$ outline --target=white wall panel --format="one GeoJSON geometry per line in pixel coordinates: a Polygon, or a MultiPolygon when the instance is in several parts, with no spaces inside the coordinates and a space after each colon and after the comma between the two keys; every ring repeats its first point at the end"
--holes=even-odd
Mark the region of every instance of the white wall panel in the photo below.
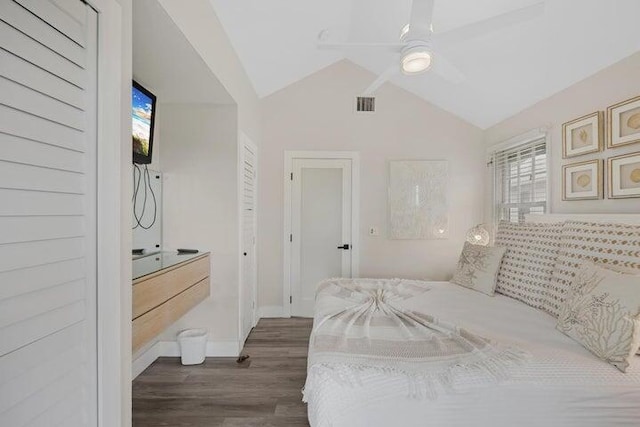
{"type": "Polygon", "coordinates": [[[57,147],[51,145],[30,140],[11,135],[0,133],[0,151],[4,160],[19,163],[35,165],[50,168],[73,172],[83,172],[83,153],[72,150],[61,150],[57,147]]]}
{"type": "Polygon", "coordinates": [[[0,199],[3,203],[0,204],[0,216],[21,215],[78,215],[84,212],[82,201],[82,195],[74,194],[52,193],[29,191],[25,191],[10,189],[0,189],[0,199]]]}
{"type": "Polygon", "coordinates": [[[0,132],[2,132],[62,147],[79,151],[84,151],[84,147],[83,140],[84,136],[82,132],[47,120],[36,117],[30,114],[0,105],[0,132]]]}
{"type": "Polygon", "coordinates": [[[0,15],[4,21],[18,30],[26,34],[43,45],[77,65],[84,68],[86,60],[84,49],[79,45],[70,39],[65,37],[59,37],[56,29],[48,25],[42,25],[41,19],[17,3],[12,1],[4,1],[0,3],[0,15]]]}
{"type": "Polygon", "coordinates": [[[75,64],[68,61],[59,61],[60,56],[56,53],[23,33],[18,31],[2,20],[0,20],[0,40],[2,40],[2,49],[6,50],[63,79],[81,88],[85,88],[87,78],[82,69],[75,64]]]}
{"type": "Polygon", "coordinates": [[[82,89],[38,67],[34,67],[32,64],[25,60],[4,50],[0,50],[0,63],[2,63],[2,69],[0,69],[0,74],[9,79],[73,106],[82,109],[84,108],[84,97],[82,89]]]}
{"type": "Polygon", "coordinates": [[[5,78],[0,78],[0,92],[3,93],[2,102],[5,105],[21,111],[23,111],[59,124],[79,130],[83,130],[85,122],[85,118],[82,111],[76,108],[60,102],[48,96],[14,82],[5,78]]]}
{"type": "MultiPolygon", "coordinates": [[[[60,7],[64,4],[56,4],[50,1],[36,0],[14,0],[65,35],[80,45],[85,47],[85,42],[87,38],[86,31],[83,24],[74,19],[60,7]]],[[[87,8],[85,7],[85,13],[87,13],[87,8]]]]}

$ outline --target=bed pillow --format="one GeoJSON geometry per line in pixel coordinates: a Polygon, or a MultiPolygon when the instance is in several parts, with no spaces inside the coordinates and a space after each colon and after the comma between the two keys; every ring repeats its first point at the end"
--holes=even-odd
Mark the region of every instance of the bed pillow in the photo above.
{"type": "Polygon", "coordinates": [[[557,325],[557,329],[574,339],[600,358],[612,364],[625,373],[631,359],[640,348],[640,275],[631,275],[603,268],[592,263],[584,263],[577,272],[571,284],[566,302],[562,306],[557,325]]]}
{"type": "Polygon", "coordinates": [[[595,223],[567,221],[563,229],[560,254],[557,259],[551,281],[547,287],[543,309],[557,318],[560,313],[560,308],[566,299],[568,291],[575,275],[582,264],[586,262],[594,262],[611,268],[635,271],[640,275],[640,226],[636,225],[595,223]]]}
{"type": "Polygon", "coordinates": [[[506,251],[497,278],[496,292],[513,298],[535,308],[542,309],[545,301],[545,293],[551,279],[559,252],[563,226],[563,222],[546,224],[534,223],[523,223],[501,222],[498,227],[495,243],[496,246],[505,247],[506,251]]]}
{"type": "Polygon", "coordinates": [[[497,274],[506,248],[474,245],[466,241],[458,262],[457,267],[451,282],[483,293],[492,296],[495,292],[497,274]]]}

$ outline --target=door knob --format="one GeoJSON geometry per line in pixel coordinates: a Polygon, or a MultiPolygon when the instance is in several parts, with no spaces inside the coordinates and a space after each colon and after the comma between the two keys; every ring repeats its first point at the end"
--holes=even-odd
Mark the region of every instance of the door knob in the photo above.
{"type": "Polygon", "coordinates": [[[350,249],[350,245],[349,244],[345,244],[341,246],[336,247],[338,248],[337,249],[349,250],[350,249]]]}

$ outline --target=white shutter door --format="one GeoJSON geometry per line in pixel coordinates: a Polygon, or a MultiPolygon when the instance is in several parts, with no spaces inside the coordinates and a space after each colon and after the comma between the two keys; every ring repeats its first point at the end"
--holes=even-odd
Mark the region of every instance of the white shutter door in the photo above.
{"type": "Polygon", "coordinates": [[[256,268],[256,208],[257,204],[256,195],[256,148],[250,144],[244,143],[243,148],[241,167],[242,179],[242,231],[243,258],[242,271],[242,293],[241,297],[242,311],[242,340],[245,341],[254,323],[255,298],[256,268]]]}
{"type": "Polygon", "coordinates": [[[0,426],[97,426],[96,283],[96,137],[97,13],[79,0],[0,0],[0,426]]]}

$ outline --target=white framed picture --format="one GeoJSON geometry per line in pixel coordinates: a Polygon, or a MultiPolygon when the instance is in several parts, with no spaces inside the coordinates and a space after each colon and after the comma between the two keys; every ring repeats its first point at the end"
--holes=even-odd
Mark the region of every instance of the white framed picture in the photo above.
{"type": "Polygon", "coordinates": [[[601,151],[603,147],[603,112],[595,112],[563,124],[563,158],[568,158],[601,151]]]}
{"type": "Polygon", "coordinates": [[[448,161],[430,160],[391,160],[389,164],[389,184],[388,191],[389,239],[445,239],[449,237],[448,196],[448,161]]]}
{"type": "Polygon", "coordinates": [[[608,158],[608,172],[609,186],[608,197],[612,199],[617,198],[629,198],[640,197],[640,152],[608,158]]]}
{"type": "Polygon", "coordinates": [[[640,96],[633,98],[616,104],[607,108],[607,119],[608,123],[607,142],[608,149],[616,147],[640,142],[640,96]]]}
{"type": "Polygon", "coordinates": [[[583,162],[565,165],[563,167],[563,200],[567,201],[578,200],[594,200],[603,198],[603,177],[602,175],[603,163],[602,159],[583,162]]]}

